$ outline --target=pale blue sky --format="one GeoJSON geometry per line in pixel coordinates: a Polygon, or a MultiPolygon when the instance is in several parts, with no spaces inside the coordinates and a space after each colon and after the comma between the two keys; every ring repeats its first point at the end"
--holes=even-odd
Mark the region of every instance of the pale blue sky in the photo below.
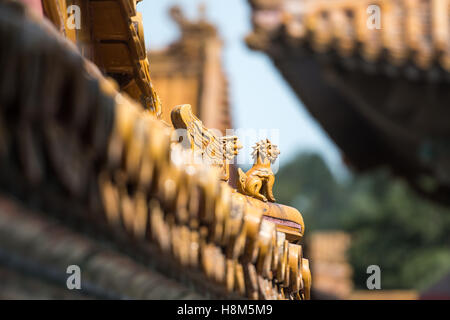
{"type": "MultiPolygon", "coordinates": [[[[250,8],[246,0],[145,0],[138,4],[138,9],[143,15],[146,44],[148,49],[159,49],[166,46],[179,36],[177,27],[171,20],[168,13],[169,8],[175,4],[180,5],[185,13],[190,18],[197,18],[198,6],[202,2],[206,5],[206,17],[217,26],[224,43],[223,63],[225,71],[229,80],[229,88],[234,128],[248,128],[279,129],[278,143],[281,153],[278,164],[282,165],[299,151],[313,151],[322,155],[333,171],[339,175],[344,172],[340,154],[337,148],[324,131],[310,115],[292,90],[265,54],[248,49],[245,44],[244,39],[251,29],[250,16],[250,8]]],[[[249,143],[245,142],[246,146],[241,152],[248,153],[250,149],[249,143]]]]}

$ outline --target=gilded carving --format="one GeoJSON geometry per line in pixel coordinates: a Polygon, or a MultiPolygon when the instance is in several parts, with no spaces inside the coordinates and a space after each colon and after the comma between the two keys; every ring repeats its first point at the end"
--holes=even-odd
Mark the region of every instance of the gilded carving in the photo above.
{"type": "Polygon", "coordinates": [[[271,143],[269,139],[258,141],[253,148],[252,156],[255,162],[252,168],[245,174],[239,167],[239,177],[238,188],[241,193],[254,197],[265,202],[269,201],[271,202],[275,202],[272,189],[275,181],[275,176],[271,169],[271,164],[275,162],[280,152],[277,146],[271,143]]]}

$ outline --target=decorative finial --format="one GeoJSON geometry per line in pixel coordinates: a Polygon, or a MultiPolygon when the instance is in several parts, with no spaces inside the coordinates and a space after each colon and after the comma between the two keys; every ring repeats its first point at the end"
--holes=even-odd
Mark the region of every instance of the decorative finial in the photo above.
{"type": "Polygon", "coordinates": [[[202,21],[206,21],[206,4],[204,2],[200,2],[198,6],[198,11],[199,21],[204,22],[202,21]]]}
{"type": "Polygon", "coordinates": [[[183,25],[184,24],[186,20],[184,15],[180,6],[176,5],[174,6],[172,6],[169,11],[170,15],[174,21],[178,23],[179,25],[183,25]]]}

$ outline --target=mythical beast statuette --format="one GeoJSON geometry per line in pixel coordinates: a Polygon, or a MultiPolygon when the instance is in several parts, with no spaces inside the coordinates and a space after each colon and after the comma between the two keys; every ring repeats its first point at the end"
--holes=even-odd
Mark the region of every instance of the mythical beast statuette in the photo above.
{"type": "Polygon", "coordinates": [[[277,146],[268,139],[257,142],[253,148],[252,156],[255,161],[252,168],[245,174],[240,168],[238,169],[239,175],[238,188],[241,193],[256,198],[265,202],[269,201],[271,202],[275,202],[272,189],[275,180],[275,176],[271,168],[271,164],[275,162],[280,152],[277,146]]]}

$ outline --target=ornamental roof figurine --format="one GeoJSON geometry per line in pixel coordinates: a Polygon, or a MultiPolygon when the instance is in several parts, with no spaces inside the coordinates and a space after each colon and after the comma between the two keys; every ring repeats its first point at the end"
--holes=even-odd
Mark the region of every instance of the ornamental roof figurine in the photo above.
{"type": "Polygon", "coordinates": [[[276,145],[272,144],[268,139],[257,142],[253,148],[252,156],[255,161],[252,168],[245,174],[239,167],[239,177],[238,188],[241,193],[254,197],[265,202],[270,201],[275,202],[272,190],[275,180],[275,176],[271,169],[271,165],[277,158],[280,153],[276,145]]]}

